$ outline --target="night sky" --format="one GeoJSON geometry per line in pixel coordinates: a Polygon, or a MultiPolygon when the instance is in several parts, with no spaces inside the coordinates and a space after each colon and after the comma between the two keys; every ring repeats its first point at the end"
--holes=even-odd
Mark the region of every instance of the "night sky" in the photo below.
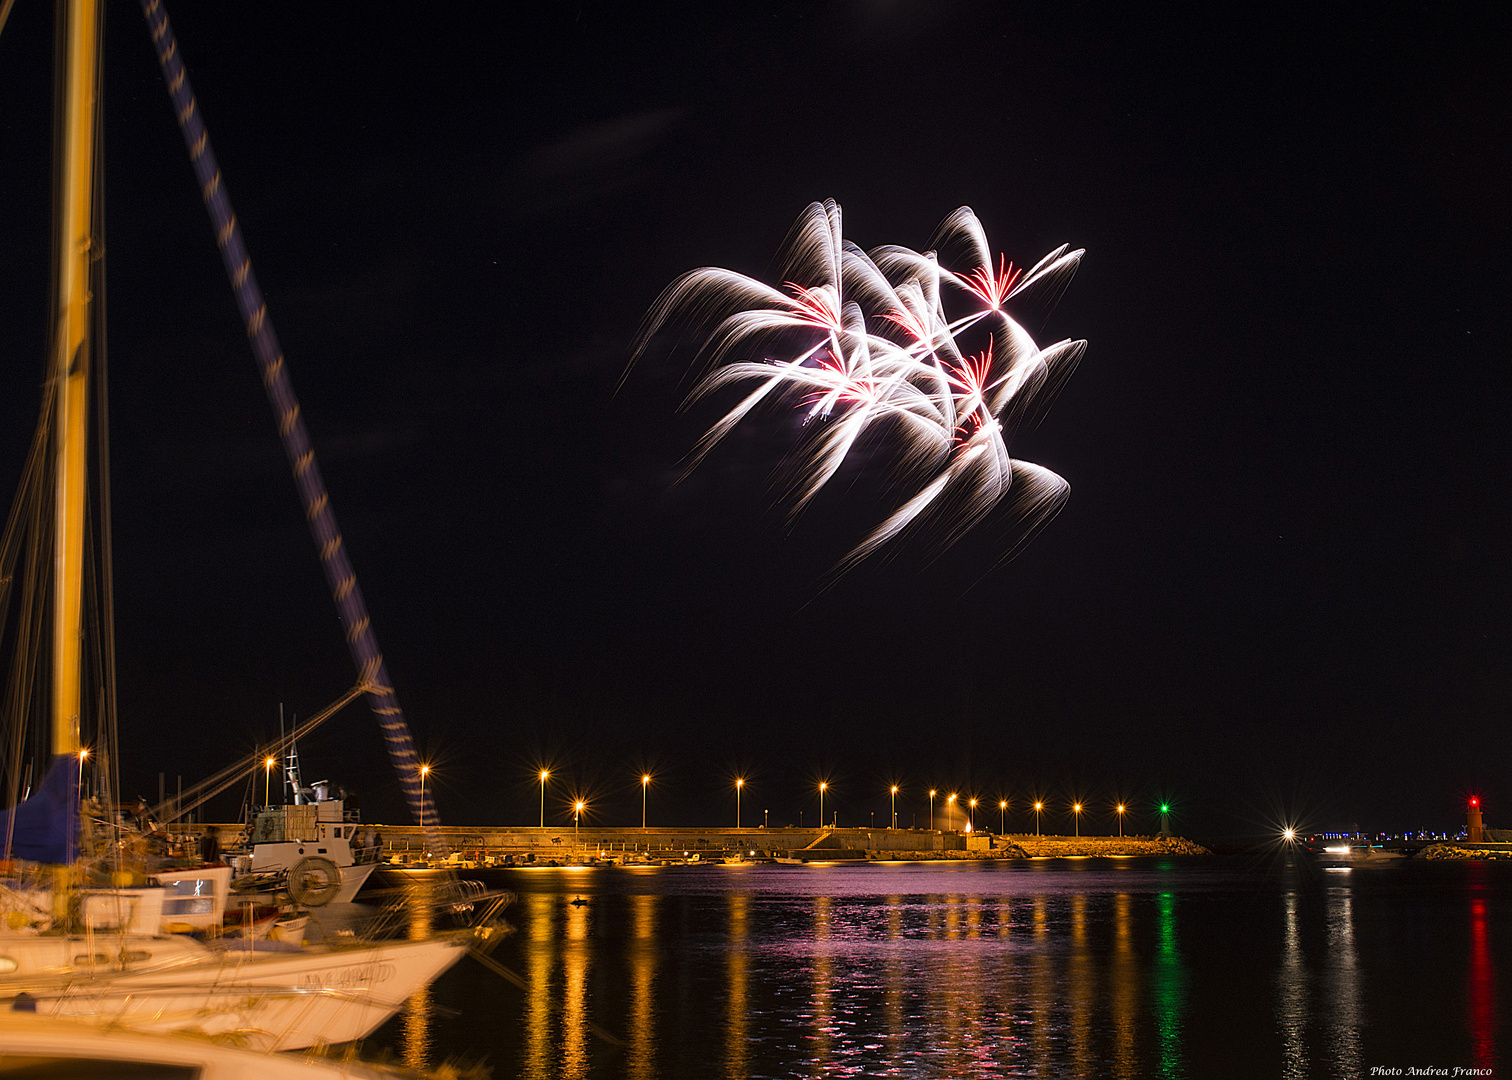
{"type": "MultiPolygon", "coordinates": [[[[169,9],[400,697],[447,824],[534,822],[541,761],[558,770],[547,811],[583,791],[600,822],[639,824],[639,772],[653,771],[652,822],[733,824],[732,777],[747,776],[746,821],[814,822],[819,777],[842,825],[885,821],[888,783],[903,784],[902,823],[925,811],[928,786],[1014,800],[1087,801],[1087,829],[1111,829],[1110,805],[1125,798],[1146,830],[1158,797],[1177,803],[1176,827],[1200,838],[1263,832],[1289,814],[1305,826],[1457,828],[1468,792],[1485,796],[1488,824],[1512,828],[1508,437],[1509,40],[1493,9],[1356,5],[1259,10],[871,3],[779,6],[512,5],[378,14],[370,4],[280,8],[178,4],[169,9]],[[790,527],[772,481],[791,436],[768,415],[677,485],[680,461],[718,411],[677,412],[693,352],[660,341],[615,395],[642,314],[678,272],[711,263],[769,279],[780,242],[805,204],[829,196],[843,205],[850,240],[922,247],[957,205],[974,207],[994,247],[1022,265],[1063,242],[1089,252],[1057,307],[1023,314],[1037,339],[1088,338],[1088,353],[1043,421],[1011,448],[1071,482],[1068,507],[1016,560],[998,565],[1013,533],[994,518],[942,555],[915,542],[830,583],[833,566],[897,501],[865,468],[850,470],[790,527]]],[[[159,770],[191,783],[277,731],[278,706],[306,715],[340,695],[355,678],[136,3],[108,4],[105,91],[112,447],[124,787],[155,796],[159,770]]],[[[0,483],[12,492],[34,421],[46,336],[52,6],[22,0],[0,39],[0,483]]],[[[307,773],[358,790],[368,820],[402,820],[399,788],[366,705],[357,703],[302,746],[307,773]]]]}

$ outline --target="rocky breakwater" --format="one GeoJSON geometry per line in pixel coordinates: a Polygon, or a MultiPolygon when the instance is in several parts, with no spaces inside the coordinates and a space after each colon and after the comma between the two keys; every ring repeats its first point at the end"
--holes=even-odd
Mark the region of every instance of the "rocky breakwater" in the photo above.
{"type": "Polygon", "coordinates": [[[1505,850],[1465,847],[1449,844],[1435,844],[1421,850],[1416,857],[1431,860],[1473,860],[1512,859],[1512,850],[1505,850]]]}
{"type": "Polygon", "coordinates": [[[1010,840],[1030,858],[1184,855],[1210,855],[1211,851],[1199,844],[1180,837],[1155,838],[1151,837],[1051,837],[1015,836],[1010,840]]]}

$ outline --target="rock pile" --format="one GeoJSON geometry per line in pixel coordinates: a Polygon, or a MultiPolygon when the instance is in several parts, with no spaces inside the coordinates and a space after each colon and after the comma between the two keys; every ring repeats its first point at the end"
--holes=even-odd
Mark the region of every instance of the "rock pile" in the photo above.
{"type": "Polygon", "coordinates": [[[1473,860],[1512,859],[1512,851],[1471,848],[1445,844],[1435,844],[1421,850],[1416,857],[1433,860],[1473,860]]]}

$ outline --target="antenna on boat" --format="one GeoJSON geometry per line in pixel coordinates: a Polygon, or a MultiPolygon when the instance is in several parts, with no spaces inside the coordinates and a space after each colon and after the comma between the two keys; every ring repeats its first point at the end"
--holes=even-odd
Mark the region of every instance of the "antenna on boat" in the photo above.
{"type": "Polygon", "coordinates": [[[172,104],[215,232],[216,241],[238,305],[332,594],[343,622],[349,649],[379,726],[414,820],[425,830],[428,849],[441,854],[450,853],[422,783],[420,761],[388,673],[316,460],[300,407],[219,168],[178,47],[161,0],[140,0],[172,104]]]}

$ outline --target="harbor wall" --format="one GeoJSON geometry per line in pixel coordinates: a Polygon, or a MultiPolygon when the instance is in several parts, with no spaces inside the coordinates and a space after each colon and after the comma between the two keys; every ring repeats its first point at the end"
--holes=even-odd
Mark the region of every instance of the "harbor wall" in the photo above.
{"type": "MultiPolygon", "coordinates": [[[[1205,849],[1179,838],[1013,834],[1004,836],[921,829],[785,827],[781,828],[658,828],[562,827],[450,826],[439,829],[450,849],[468,857],[534,854],[538,859],[629,852],[650,852],[672,857],[696,853],[745,852],[771,853],[803,849],[822,839],[823,848],[864,850],[885,858],[891,852],[903,857],[998,852],[1011,847],[1030,857],[1059,857],[1204,853],[1205,849]]],[[[385,856],[421,858],[425,853],[425,837],[418,825],[376,825],[385,856]]],[[[224,847],[236,839],[242,828],[239,824],[206,825],[202,828],[218,832],[224,847]]]]}

